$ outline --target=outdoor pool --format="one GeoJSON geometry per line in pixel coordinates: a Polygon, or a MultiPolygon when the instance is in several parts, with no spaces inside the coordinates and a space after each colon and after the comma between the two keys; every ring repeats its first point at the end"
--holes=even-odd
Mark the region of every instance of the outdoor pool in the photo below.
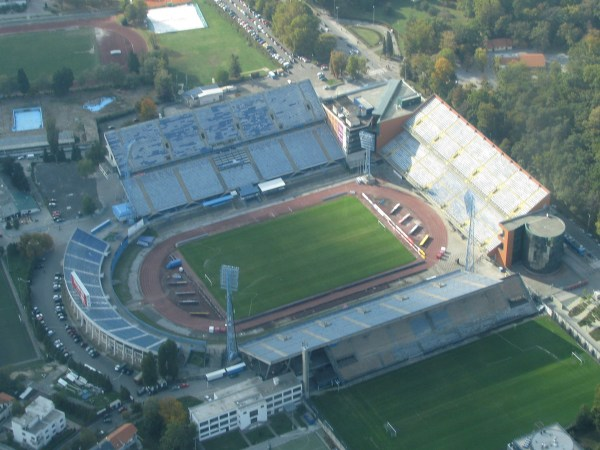
{"type": "Polygon", "coordinates": [[[43,120],[41,107],[34,107],[30,108],[13,109],[13,126],[12,131],[26,131],[39,129],[43,128],[43,120]]]}

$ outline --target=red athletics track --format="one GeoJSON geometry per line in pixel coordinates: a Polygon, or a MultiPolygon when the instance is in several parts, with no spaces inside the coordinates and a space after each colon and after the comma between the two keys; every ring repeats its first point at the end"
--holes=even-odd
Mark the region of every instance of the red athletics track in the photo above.
{"type": "Polygon", "coordinates": [[[55,30],[76,27],[85,27],[98,28],[106,31],[104,35],[108,37],[108,41],[104,46],[99,39],[100,60],[104,64],[108,62],[122,62],[107,57],[107,50],[109,55],[110,50],[117,49],[122,50],[124,59],[127,53],[132,49],[136,54],[140,55],[146,53],[148,48],[145,40],[135,29],[128,27],[124,27],[117,23],[115,17],[103,19],[89,19],[69,20],[58,22],[44,22],[38,23],[34,22],[15,26],[0,26],[0,35],[7,34],[29,33],[30,32],[55,30]],[[109,41],[114,34],[112,43],[109,41]]]}
{"type": "MultiPolygon", "coordinates": [[[[371,292],[379,286],[385,286],[391,282],[431,267],[437,261],[436,257],[437,249],[448,244],[448,236],[444,223],[434,210],[421,199],[409,193],[383,186],[367,186],[350,182],[300,197],[226,220],[182,233],[158,244],[145,258],[140,269],[140,284],[145,304],[150,305],[162,316],[173,323],[186,328],[206,332],[210,325],[223,325],[224,321],[216,321],[192,316],[169,300],[161,284],[161,271],[165,260],[176,251],[175,243],[205,234],[217,234],[227,230],[270,219],[283,214],[317,204],[330,197],[354,191],[356,196],[372,210],[360,194],[364,192],[373,199],[384,198],[403,206],[399,217],[410,212],[414,219],[419,220],[430,237],[430,249],[424,264],[409,270],[402,271],[327,294],[255,317],[236,322],[236,329],[241,331],[269,325],[284,318],[296,318],[364,295],[371,292]]],[[[203,286],[202,281],[184,264],[185,271],[199,286],[203,286]]]]}

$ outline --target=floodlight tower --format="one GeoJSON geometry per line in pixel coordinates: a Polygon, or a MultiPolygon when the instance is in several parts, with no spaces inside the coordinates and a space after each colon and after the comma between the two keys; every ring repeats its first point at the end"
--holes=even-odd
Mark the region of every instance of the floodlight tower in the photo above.
{"type": "Polygon", "coordinates": [[[359,136],[361,144],[361,148],[365,150],[365,165],[363,175],[370,179],[371,175],[370,160],[370,156],[371,152],[375,151],[375,145],[376,137],[374,133],[363,130],[359,131],[359,136]]]}
{"type": "Polygon", "coordinates": [[[475,239],[474,235],[475,221],[475,199],[471,191],[469,189],[464,196],[464,201],[466,209],[467,214],[469,218],[469,224],[467,242],[467,248],[465,266],[465,270],[468,272],[474,272],[474,255],[475,239]]]}
{"type": "Polygon", "coordinates": [[[226,265],[222,265],[220,278],[221,282],[221,288],[226,290],[227,300],[227,362],[231,362],[236,359],[238,355],[238,351],[234,326],[234,311],[232,301],[232,292],[238,291],[239,267],[226,265]]]}

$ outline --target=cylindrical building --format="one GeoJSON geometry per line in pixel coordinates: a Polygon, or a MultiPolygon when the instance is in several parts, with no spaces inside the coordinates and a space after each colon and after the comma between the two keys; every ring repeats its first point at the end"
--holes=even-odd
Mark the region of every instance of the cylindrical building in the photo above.
{"type": "Polygon", "coordinates": [[[564,222],[560,218],[550,215],[533,217],[525,225],[525,230],[523,248],[523,261],[526,267],[533,271],[541,273],[549,273],[557,270],[561,265],[564,252],[564,234],[566,228],[564,222]]]}

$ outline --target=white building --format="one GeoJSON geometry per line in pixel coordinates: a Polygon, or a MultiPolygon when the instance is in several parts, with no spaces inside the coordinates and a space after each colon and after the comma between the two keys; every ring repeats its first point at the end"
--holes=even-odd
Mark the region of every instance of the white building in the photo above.
{"type": "Polygon", "coordinates": [[[35,399],[32,403],[25,408],[25,414],[20,417],[16,417],[12,419],[12,429],[15,441],[25,448],[39,449],[48,444],[53,437],[65,429],[66,423],[64,412],[55,409],[54,404],[51,400],[40,396],[35,399]]]}
{"type": "Polygon", "coordinates": [[[292,372],[266,381],[257,377],[217,391],[213,395],[213,401],[190,408],[190,418],[198,427],[200,440],[205,440],[238,428],[243,430],[248,428],[254,424],[266,422],[268,417],[288,407],[300,402],[302,395],[302,384],[292,372]]]}

